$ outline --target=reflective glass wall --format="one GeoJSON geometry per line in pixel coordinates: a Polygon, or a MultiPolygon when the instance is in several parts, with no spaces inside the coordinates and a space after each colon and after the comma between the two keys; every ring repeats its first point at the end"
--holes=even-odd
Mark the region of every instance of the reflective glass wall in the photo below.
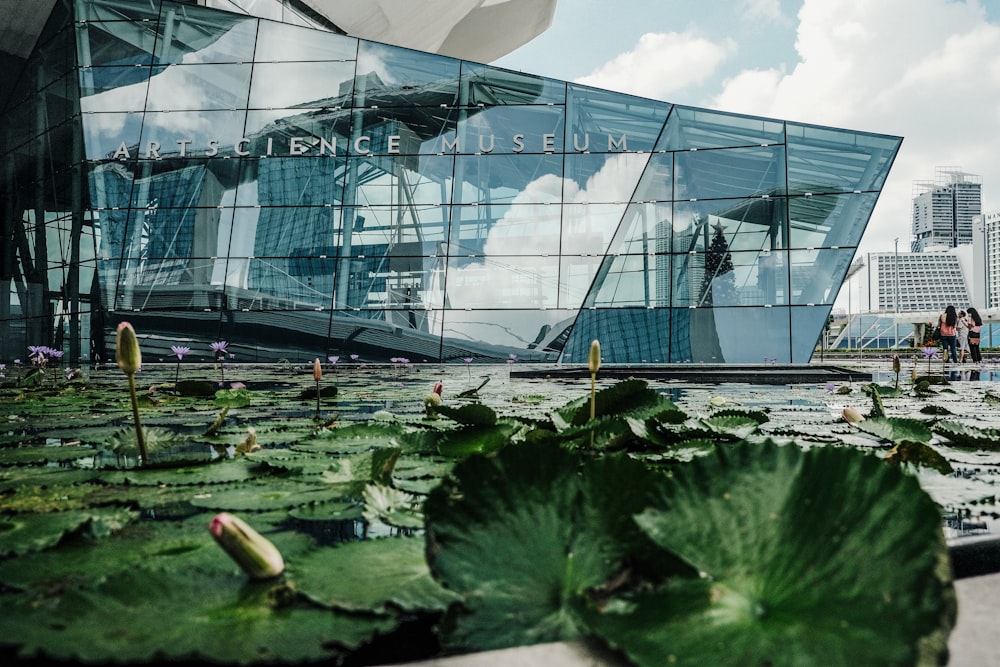
{"type": "MultiPolygon", "coordinates": [[[[460,361],[464,358],[583,363],[591,340],[599,338],[606,363],[809,361],[899,145],[899,138],[797,124],[672,105],[357,39],[310,28],[177,3],[76,0],[76,15],[61,30],[65,66],[50,75],[69,91],[55,126],[39,119],[40,79],[27,88],[19,123],[48,138],[10,143],[22,130],[7,126],[4,150],[20,156],[4,176],[5,220],[29,238],[59,238],[77,257],[45,254],[76,275],[82,356],[104,354],[116,321],[129,319],[153,349],[225,339],[243,361],[357,353],[361,358],[460,361]],[[31,153],[47,142],[70,150],[60,167],[69,183],[52,191],[70,203],[46,202],[45,157],[31,153]]],[[[6,328],[25,310],[18,290],[11,286],[6,328]]],[[[59,312],[62,302],[50,279],[41,300],[59,312]]],[[[57,324],[50,317],[31,335],[43,339],[57,324]]]]}

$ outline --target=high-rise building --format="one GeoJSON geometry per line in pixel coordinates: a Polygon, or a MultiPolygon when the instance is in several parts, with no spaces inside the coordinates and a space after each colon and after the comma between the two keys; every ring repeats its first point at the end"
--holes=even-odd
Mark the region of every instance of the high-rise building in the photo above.
{"type": "Polygon", "coordinates": [[[943,312],[947,305],[953,305],[960,309],[973,305],[967,285],[971,274],[968,260],[972,257],[962,257],[962,253],[951,250],[921,253],[899,252],[869,253],[868,258],[869,284],[874,287],[872,309],[885,313],[943,312]]]}
{"type": "Polygon", "coordinates": [[[981,214],[982,180],[980,176],[965,173],[958,167],[938,167],[934,181],[917,181],[914,185],[911,251],[920,252],[933,248],[950,248],[972,243],[973,233],[973,218],[981,214]]]}
{"type": "MultiPolygon", "coordinates": [[[[595,338],[607,363],[809,361],[900,145],[899,137],[709,110],[611,92],[444,55],[371,40],[302,9],[359,3],[230,0],[198,3],[163,0],[69,0],[29,5],[51,9],[15,80],[0,99],[0,208],[1,214],[0,359],[23,357],[29,344],[61,347],[72,362],[111,355],[115,324],[131,320],[153,359],[177,342],[200,347],[224,338],[243,361],[355,354],[367,359],[463,360],[583,362],[595,338]]],[[[484,6],[482,2],[389,3],[424,12],[401,33],[424,32],[428,45],[462,46],[457,34],[482,33],[471,53],[488,53],[488,41],[509,39],[488,20],[461,21],[449,32],[441,22],[455,7],[484,6]]],[[[507,2],[480,7],[494,17],[507,2]]]]}

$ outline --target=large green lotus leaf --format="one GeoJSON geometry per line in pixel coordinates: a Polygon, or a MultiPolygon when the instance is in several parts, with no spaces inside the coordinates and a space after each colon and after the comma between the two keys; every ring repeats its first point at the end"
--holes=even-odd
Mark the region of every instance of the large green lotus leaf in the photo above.
{"type": "Polygon", "coordinates": [[[332,453],[356,453],[378,447],[395,446],[395,440],[405,432],[405,428],[399,424],[364,423],[350,425],[334,429],[326,429],[318,435],[300,440],[291,447],[295,448],[332,453]]]}
{"type": "Polygon", "coordinates": [[[972,448],[995,451],[1000,449],[1000,432],[992,428],[979,428],[972,425],[950,421],[941,421],[933,426],[933,431],[949,440],[951,444],[957,447],[972,448]]]}
{"type": "Polygon", "coordinates": [[[28,447],[14,447],[0,448],[0,466],[17,465],[27,465],[64,462],[94,456],[97,452],[96,448],[81,446],[30,446],[28,447]]]}
{"type": "Polygon", "coordinates": [[[389,537],[364,541],[343,543],[335,547],[318,549],[288,565],[287,575],[294,580],[299,591],[319,604],[346,610],[385,613],[394,607],[407,611],[441,611],[461,597],[455,593],[446,590],[432,577],[424,556],[425,544],[423,538],[389,537]]]}
{"type": "Polygon", "coordinates": [[[459,650],[482,650],[578,638],[588,631],[580,623],[576,610],[587,588],[601,585],[619,569],[626,554],[642,539],[630,517],[643,508],[654,477],[642,464],[619,455],[585,459],[554,444],[508,445],[494,457],[472,456],[457,464],[452,475],[432,491],[425,504],[429,564],[433,573],[446,587],[464,596],[464,611],[455,615],[442,641],[459,650]]]}
{"type": "Polygon", "coordinates": [[[361,482],[350,484],[332,484],[322,485],[297,481],[293,479],[272,479],[268,478],[251,483],[206,490],[190,499],[191,504],[197,507],[225,511],[263,511],[281,509],[289,509],[310,503],[325,502],[343,498],[356,488],[359,493],[363,486],[361,482]]]}
{"type": "Polygon", "coordinates": [[[434,408],[436,412],[460,424],[467,426],[493,426],[497,421],[497,415],[493,409],[479,403],[470,403],[457,408],[447,405],[441,405],[434,408]]]}
{"type": "MultiPolygon", "coordinates": [[[[606,388],[595,392],[595,418],[606,416],[645,418],[667,411],[679,411],[678,407],[669,399],[652,388],[643,380],[632,379],[618,382],[606,388]]],[[[567,425],[581,426],[590,420],[590,395],[588,391],[585,396],[573,401],[556,411],[553,419],[561,429],[563,422],[567,425]]]]}
{"type": "Polygon", "coordinates": [[[171,468],[141,468],[103,473],[102,480],[108,483],[142,486],[160,486],[218,484],[243,481],[254,476],[252,463],[243,458],[229,460],[221,460],[199,465],[171,468]]]}
{"type": "Polygon", "coordinates": [[[932,437],[931,431],[925,423],[917,419],[889,417],[874,417],[855,423],[854,426],[860,430],[893,443],[907,442],[922,443],[928,443],[932,437]]]}
{"type": "Polygon", "coordinates": [[[136,518],[137,514],[126,510],[93,508],[92,509],[62,512],[22,513],[0,517],[0,556],[25,553],[47,549],[59,544],[68,534],[77,533],[90,537],[99,538],[108,535],[111,531],[119,529],[136,518]]]}
{"type": "Polygon", "coordinates": [[[718,448],[715,454],[677,467],[655,494],[653,507],[637,515],[637,521],[655,542],[675,553],[705,574],[703,582],[674,581],[665,595],[608,608],[607,613],[590,616],[591,627],[641,666],[663,665],[669,656],[679,664],[732,665],[900,665],[940,659],[954,618],[954,600],[939,510],[915,479],[874,456],[850,448],[826,447],[808,450],[767,442],[718,448]]]}
{"type": "Polygon", "coordinates": [[[289,510],[288,516],[294,519],[307,522],[316,521],[322,522],[337,521],[358,520],[362,519],[363,503],[356,501],[332,501],[330,502],[317,503],[289,510]]]}
{"type": "Polygon", "coordinates": [[[351,615],[309,605],[281,581],[252,583],[240,572],[199,572],[140,568],[121,573],[93,588],[77,588],[55,597],[5,596],[0,643],[18,649],[20,656],[71,659],[93,664],[181,662],[195,660],[237,665],[310,663],[322,660],[335,662],[347,652],[396,627],[399,621],[392,616],[351,615]]]}
{"type": "Polygon", "coordinates": [[[458,458],[469,456],[475,454],[488,454],[498,451],[507,445],[516,434],[524,430],[524,425],[508,419],[504,419],[491,426],[466,426],[443,433],[438,444],[438,450],[441,455],[458,458]]]}

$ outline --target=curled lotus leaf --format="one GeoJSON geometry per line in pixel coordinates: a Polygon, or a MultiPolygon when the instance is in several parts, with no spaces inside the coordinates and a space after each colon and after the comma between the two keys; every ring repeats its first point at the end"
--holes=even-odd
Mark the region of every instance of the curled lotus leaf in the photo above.
{"type": "Polygon", "coordinates": [[[874,417],[855,423],[855,427],[864,432],[893,443],[908,442],[929,443],[933,436],[932,432],[926,424],[919,420],[907,418],[883,417],[874,417]]]}
{"type": "Polygon", "coordinates": [[[945,420],[937,423],[933,426],[933,432],[945,438],[954,446],[995,451],[1000,450],[1000,430],[989,428],[981,428],[967,424],[945,420]]]}

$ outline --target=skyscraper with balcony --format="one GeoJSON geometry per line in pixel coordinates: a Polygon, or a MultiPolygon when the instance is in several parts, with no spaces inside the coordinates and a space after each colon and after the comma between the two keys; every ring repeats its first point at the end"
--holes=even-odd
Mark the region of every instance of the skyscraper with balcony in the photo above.
{"type": "Polygon", "coordinates": [[[931,248],[950,248],[972,243],[973,235],[973,219],[981,214],[982,180],[980,176],[963,172],[959,167],[938,167],[934,181],[921,181],[914,183],[911,251],[922,252],[931,248]]]}

